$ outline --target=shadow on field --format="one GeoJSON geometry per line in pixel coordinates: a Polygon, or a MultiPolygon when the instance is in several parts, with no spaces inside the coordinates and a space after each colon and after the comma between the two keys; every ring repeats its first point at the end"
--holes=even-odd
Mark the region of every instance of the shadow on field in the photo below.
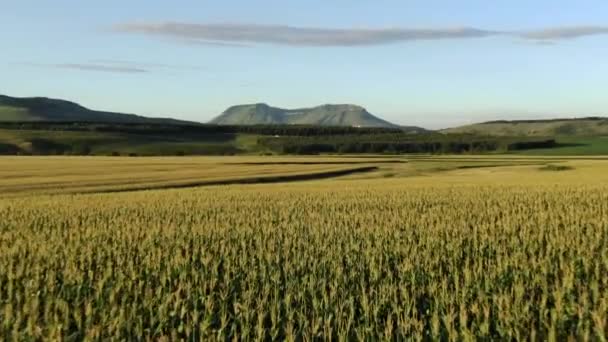
{"type": "Polygon", "coordinates": [[[571,166],[565,165],[558,165],[548,164],[538,169],[541,171],[565,171],[574,170],[575,168],[571,166]]]}
{"type": "Polygon", "coordinates": [[[470,169],[491,168],[504,167],[523,166],[527,166],[544,165],[544,163],[506,163],[504,164],[499,164],[477,165],[466,165],[458,166],[455,168],[460,170],[464,169],[470,169]]]}
{"type": "Polygon", "coordinates": [[[407,161],[399,160],[384,160],[380,161],[318,161],[320,162],[312,161],[297,161],[275,162],[244,162],[228,163],[224,163],[224,165],[345,165],[368,164],[398,164],[407,163],[407,161]]]}
{"type": "Polygon", "coordinates": [[[555,149],[562,148],[581,147],[591,146],[591,144],[583,143],[571,143],[557,142],[553,148],[555,149]]]}
{"type": "Polygon", "coordinates": [[[302,174],[290,175],[284,175],[262,176],[248,178],[201,181],[178,184],[156,185],[149,186],[143,185],[140,187],[135,186],[131,188],[102,190],[85,191],[79,193],[113,193],[152,190],[174,189],[221,185],[252,184],[277,183],[326,179],[355,174],[360,173],[365,173],[378,170],[377,166],[368,166],[349,169],[302,174]]]}

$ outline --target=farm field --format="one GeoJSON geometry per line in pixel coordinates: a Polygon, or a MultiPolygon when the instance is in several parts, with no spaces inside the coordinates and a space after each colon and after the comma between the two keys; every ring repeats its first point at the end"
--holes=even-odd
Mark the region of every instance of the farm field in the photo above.
{"type": "MultiPolygon", "coordinates": [[[[66,157],[58,156],[42,157],[6,156],[0,157],[0,193],[5,197],[50,194],[111,192],[189,187],[210,185],[308,180],[340,176],[353,179],[404,177],[403,181],[417,183],[424,180],[412,176],[433,176],[433,181],[442,182],[438,174],[447,179],[454,173],[443,174],[447,171],[464,171],[465,177],[479,172],[491,174],[530,169],[525,178],[551,178],[556,176],[576,179],[590,177],[597,181],[602,179],[601,167],[607,159],[603,157],[536,157],[512,155],[458,156],[367,156],[285,157],[281,156],[175,157],[66,157]],[[536,171],[540,167],[554,164],[575,164],[577,171],[556,175],[536,171]]],[[[508,177],[497,175],[487,180],[493,182],[502,177],[501,181],[509,182],[508,177]]],[[[516,177],[516,181],[522,181],[521,177],[516,177]]]]}
{"type": "Polygon", "coordinates": [[[187,158],[0,157],[0,340],[92,340],[113,338],[155,340],[448,340],[606,340],[608,330],[608,160],[599,158],[496,156],[337,157],[213,157],[187,158]],[[365,172],[324,179],[266,184],[232,184],[170,189],[175,186],[204,185],[206,180],[220,181],[318,173],[369,167],[365,172]],[[162,189],[114,193],[107,192],[134,189],[150,189],[162,185],[162,189]]]}
{"type": "Polygon", "coordinates": [[[608,137],[605,135],[601,136],[561,136],[557,137],[557,142],[563,146],[551,149],[536,149],[516,152],[518,153],[529,155],[577,155],[581,156],[586,155],[604,155],[608,154],[608,137]]]}
{"type": "Polygon", "coordinates": [[[386,163],[399,163],[399,160],[384,160],[359,158],[344,160],[333,158],[285,158],[279,157],[268,159],[257,157],[163,157],[137,158],[115,157],[0,157],[0,192],[6,196],[37,194],[106,192],[162,188],[185,187],[199,185],[248,182],[277,181],[285,177],[311,176],[312,178],[323,177],[327,175],[355,172],[386,163]]]}

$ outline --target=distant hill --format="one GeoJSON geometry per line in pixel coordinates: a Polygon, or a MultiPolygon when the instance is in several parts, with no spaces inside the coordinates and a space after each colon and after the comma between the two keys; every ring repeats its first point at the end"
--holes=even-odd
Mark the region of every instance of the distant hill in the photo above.
{"type": "Polygon", "coordinates": [[[210,123],[224,125],[247,125],[270,124],[290,124],[309,125],[332,126],[350,126],[373,127],[398,127],[371,114],[364,108],[359,106],[346,104],[340,105],[324,105],[316,107],[299,109],[285,109],[273,107],[262,103],[254,104],[234,106],[229,108],[217,118],[213,119],[210,123]]]}
{"type": "Polygon", "coordinates": [[[132,114],[128,114],[109,112],[91,110],[73,102],[62,100],[42,97],[18,98],[0,95],[0,121],[4,122],[11,121],[34,121],[95,122],[130,123],[187,123],[189,122],[179,120],[160,118],[149,118],[132,114]]]}
{"type": "Polygon", "coordinates": [[[565,119],[535,120],[499,121],[493,121],[469,125],[441,130],[445,133],[467,133],[481,135],[510,136],[585,136],[608,135],[608,118],[598,117],[585,117],[587,118],[565,119]]]}

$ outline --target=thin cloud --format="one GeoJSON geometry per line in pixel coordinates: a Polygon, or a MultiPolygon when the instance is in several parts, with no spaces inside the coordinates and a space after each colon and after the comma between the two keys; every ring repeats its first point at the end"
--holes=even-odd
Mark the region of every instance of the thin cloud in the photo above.
{"type": "Polygon", "coordinates": [[[539,43],[543,45],[553,44],[558,41],[598,35],[608,35],[608,26],[585,26],[553,27],[536,30],[500,31],[472,27],[416,29],[410,28],[357,29],[342,29],[250,24],[204,24],[177,22],[166,22],[152,23],[140,22],[138,23],[124,23],[115,25],[112,30],[119,33],[166,37],[178,40],[188,44],[228,47],[247,47],[251,44],[269,44],[293,46],[316,46],[321,47],[344,46],[368,46],[422,40],[472,39],[500,35],[510,36],[526,40],[550,43],[539,43]]]}
{"type": "Polygon", "coordinates": [[[77,70],[80,71],[87,71],[102,72],[117,73],[134,74],[149,73],[154,71],[165,70],[174,71],[185,70],[189,71],[194,70],[203,70],[204,68],[198,66],[182,65],[176,65],[160,63],[144,63],[126,60],[112,59],[95,59],[81,63],[41,63],[21,62],[15,64],[34,67],[77,70]]]}
{"type": "Polygon", "coordinates": [[[562,40],[575,39],[588,36],[603,35],[608,35],[608,27],[600,26],[574,26],[570,27],[557,27],[525,32],[518,35],[522,38],[533,40],[547,41],[562,40]]]}
{"type": "Polygon", "coordinates": [[[121,67],[141,69],[151,69],[155,68],[160,69],[195,70],[200,70],[204,68],[198,66],[184,65],[179,65],[160,63],[150,63],[131,61],[127,60],[113,59],[96,59],[91,61],[91,63],[106,65],[113,67],[121,67]]]}
{"type": "Polygon", "coordinates": [[[181,41],[185,44],[191,45],[206,46],[218,47],[239,48],[247,48],[251,47],[251,45],[242,43],[235,43],[216,41],[212,41],[192,39],[184,39],[181,41]]]}
{"type": "Polygon", "coordinates": [[[85,71],[108,72],[115,73],[125,73],[130,74],[145,73],[149,72],[149,70],[142,68],[130,66],[106,65],[99,64],[77,63],[62,63],[60,64],[38,64],[35,66],[49,67],[53,68],[66,69],[85,71]]]}
{"type": "Polygon", "coordinates": [[[552,46],[558,44],[554,41],[550,40],[537,40],[532,43],[539,46],[552,46]]]}
{"type": "Polygon", "coordinates": [[[363,46],[422,40],[433,40],[479,38],[500,34],[499,32],[466,27],[460,28],[432,29],[416,29],[398,28],[376,29],[343,29],[321,28],[309,28],[273,25],[239,24],[200,24],[173,22],[165,22],[161,23],[129,23],[114,25],[113,31],[121,33],[127,33],[169,37],[211,43],[237,43],[270,44],[296,46],[363,46]]]}

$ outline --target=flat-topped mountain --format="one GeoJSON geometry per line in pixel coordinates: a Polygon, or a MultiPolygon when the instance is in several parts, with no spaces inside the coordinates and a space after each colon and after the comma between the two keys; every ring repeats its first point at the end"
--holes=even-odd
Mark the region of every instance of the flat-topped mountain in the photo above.
{"type": "Polygon", "coordinates": [[[42,122],[46,121],[79,122],[102,122],[125,123],[186,123],[188,122],[173,119],[157,118],[149,118],[132,114],[110,112],[91,110],[76,103],[64,100],[41,97],[19,98],[0,95],[0,121],[38,121],[42,122]]]}
{"type": "Polygon", "coordinates": [[[270,106],[263,103],[240,105],[228,108],[225,112],[210,122],[210,123],[222,125],[246,125],[269,124],[288,124],[332,126],[388,127],[398,127],[371,114],[364,108],[356,105],[344,104],[329,104],[310,108],[294,109],[284,109],[270,106]]]}
{"type": "Polygon", "coordinates": [[[608,135],[608,118],[602,117],[585,117],[587,118],[564,119],[532,120],[500,121],[493,121],[446,129],[442,132],[449,133],[465,133],[483,135],[506,136],[581,136],[604,135],[608,135]]]}

